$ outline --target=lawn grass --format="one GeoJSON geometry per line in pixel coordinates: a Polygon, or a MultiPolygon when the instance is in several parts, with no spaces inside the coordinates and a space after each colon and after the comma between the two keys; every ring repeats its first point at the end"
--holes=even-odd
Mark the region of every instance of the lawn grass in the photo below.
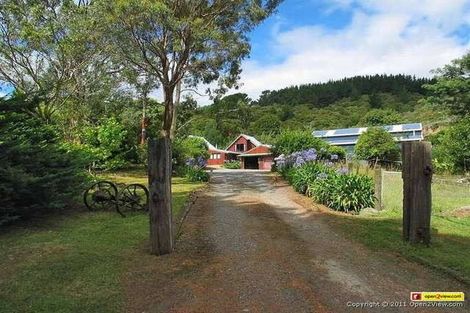
{"type": "Polygon", "coordinates": [[[437,177],[432,185],[433,203],[431,222],[432,232],[432,241],[430,247],[419,245],[411,245],[402,241],[402,202],[403,196],[401,174],[385,173],[384,178],[383,196],[385,209],[376,215],[363,215],[353,216],[339,215],[330,221],[339,226],[345,233],[375,250],[391,251],[432,266],[442,268],[470,282],[470,217],[455,217],[452,211],[465,206],[470,206],[470,189],[468,185],[459,184],[437,177]]]}
{"type": "MultiPolygon", "coordinates": [[[[148,216],[142,213],[132,214],[123,219],[114,212],[88,212],[83,210],[79,212],[49,218],[43,221],[12,227],[0,233],[0,308],[1,312],[121,312],[124,300],[120,281],[126,270],[126,265],[139,261],[139,255],[146,253],[143,248],[148,235],[148,216]]],[[[173,178],[173,199],[174,211],[177,219],[190,192],[203,185],[191,183],[182,178],[173,178]]],[[[137,170],[104,175],[106,179],[124,183],[138,182],[146,183],[145,172],[137,170]]]]}

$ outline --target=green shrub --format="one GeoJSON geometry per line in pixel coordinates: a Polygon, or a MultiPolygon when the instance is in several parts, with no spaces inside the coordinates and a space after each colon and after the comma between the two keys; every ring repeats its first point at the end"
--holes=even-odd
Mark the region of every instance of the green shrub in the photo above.
{"type": "Polygon", "coordinates": [[[371,127],[367,131],[360,135],[357,143],[355,147],[355,154],[360,158],[366,160],[381,160],[394,161],[400,158],[400,151],[397,144],[394,139],[393,136],[384,129],[379,127],[371,127]]]}
{"type": "Polygon", "coordinates": [[[433,136],[431,139],[433,146],[433,161],[436,171],[458,173],[470,171],[470,118],[465,118],[455,124],[433,136]]]}
{"type": "Polygon", "coordinates": [[[368,207],[373,207],[375,200],[374,195],[373,180],[369,177],[361,175],[353,175],[349,174],[345,175],[334,173],[329,173],[319,179],[314,180],[308,187],[308,194],[313,197],[316,201],[326,205],[331,208],[338,211],[351,212],[351,211],[358,212],[362,209],[368,207]]]}
{"type": "Polygon", "coordinates": [[[46,123],[23,112],[23,110],[33,111],[37,103],[23,101],[20,97],[7,100],[0,100],[0,190],[0,225],[21,218],[26,218],[63,208],[80,194],[84,184],[87,180],[85,168],[88,161],[80,151],[65,149],[59,140],[57,129],[52,125],[46,123]]]}
{"type": "Polygon", "coordinates": [[[280,155],[282,154],[287,155],[299,151],[307,150],[313,148],[319,151],[327,151],[329,146],[326,142],[319,138],[314,137],[310,132],[306,131],[284,131],[276,138],[274,146],[273,151],[275,155],[280,155]]]}
{"type": "Polygon", "coordinates": [[[241,167],[241,162],[237,160],[231,160],[224,162],[223,167],[229,169],[240,169],[241,167]]]}
{"type": "Polygon", "coordinates": [[[189,181],[194,182],[205,182],[209,181],[210,176],[209,175],[204,169],[197,167],[187,166],[186,168],[186,172],[185,176],[189,181]]]}
{"type": "Polygon", "coordinates": [[[337,146],[332,146],[330,145],[327,150],[328,153],[330,157],[333,155],[339,156],[337,160],[342,160],[346,159],[346,156],[347,152],[344,148],[337,146]]]}
{"type": "Polygon", "coordinates": [[[187,137],[185,138],[180,138],[175,140],[173,144],[173,169],[177,174],[185,171],[186,163],[188,159],[197,159],[201,157],[206,160],[210,157],[205,143],[201,138],[195,137],[187,137]]]}
{"type": "Polygon", "coordinates": [[[83,129],[81,137],[82,141],[81,148],[89,153],[93,161],[93,167],[104,170],[112,170],[122,168],[128,165],[126,154],[131,148],[126,147],[126,140],[127,132],[123,125],[113,117],[102,120],[99,125],[88,126],[83,129]]]}
{"type": "Polygon", "coordinates": [[[323,164],[314,162],[309,162],[302,166],[297,168],[292,168],[290,175],[290,182],[293,187],[296,191],[300,193],[305,194],[309,185],[315,181],[320,173],[329,173],[333,170],[329,168],[323,164]]]}

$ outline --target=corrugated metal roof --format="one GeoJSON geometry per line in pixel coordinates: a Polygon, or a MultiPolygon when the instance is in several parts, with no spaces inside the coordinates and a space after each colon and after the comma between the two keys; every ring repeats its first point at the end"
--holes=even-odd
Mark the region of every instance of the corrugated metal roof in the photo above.
{"type": "Polygon", "coordinates": [[[232,151],[222,150],[224,149],[219,149],[213,145],[206,139],[204,137],[198,136],[190,135],[187,137],[193,138],[197,138],[203,140],[206,145],[207,149],[214,152],[230,153],[239,154],[237,153],[232,151]]]}
{"type": "Polygon", "coordinates": [[[206,139],[204,137],[198,136],[190,135],[187,137],[192,138],[196,138],[200,139],[204,141],[208,149],[213,150],[220,150],[218,149],[214,146],[206,139]]]}
{"type": "Polygon", "coordinates": [[[239,155],[239,156],[243,157],[244,156],[263,155],[270,155],[271,153],[270,146],[266,145],[263,145],[256,147],[244,153],[239,155]]]}
{"type": "MultiPolygon", "coordinates": [[[[335,137],[340,136],[344,137],[349,136],[357,136],[368,130],[367,126],[362,128],[352,128],[342,129],[324,130],[314,131],[312,132],[313,136],[321,138],[335,137]]],[[[381,126],[386,130],[391,133],[396,133],[408,131],[422,131],[422,123],[411,123],[409,124],[404,124],[381,126]]]]}

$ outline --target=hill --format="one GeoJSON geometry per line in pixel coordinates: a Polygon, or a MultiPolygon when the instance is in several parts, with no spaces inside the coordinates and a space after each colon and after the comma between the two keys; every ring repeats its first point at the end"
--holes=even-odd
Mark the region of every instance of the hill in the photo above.
{"type": "Polygon", "coordinates": [[[249,99],[247,95],[239,93],[215,100],[213,104],[198,109],[184,132],[206,137],[209,141],[222,146],[226,144],[239,133],[249,133],[269,143],[274,136],[284,129],[296,129],[313,130],[362,126],[369,126],[410,122],[422,122],[429,125],[446,118],[445,114],[430,108],[419,101],[426,95],[422,85],[434,82],[429,79],[403,75],[376,75],[372,76],[360,76],[322,83],[294,86],[272,91],[268,90],[263,92],[257,100],[249,99]]]}

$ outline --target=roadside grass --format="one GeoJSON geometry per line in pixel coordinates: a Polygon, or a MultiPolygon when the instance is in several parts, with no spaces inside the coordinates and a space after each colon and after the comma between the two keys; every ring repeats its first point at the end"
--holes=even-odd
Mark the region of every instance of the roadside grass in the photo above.
{"type": "MultiPolygon", "coordinates": [[[[42,221],[11,227],[0,234],[0,308],[0,312],[115,312],[123,311],[123,289],[121,285],[122,276],[126,273],[128,264],[138,263],[145,251],[146,240],[148,235],[148,215],[139,213],[122,218],[114,212],[88,212],[81,208],[78,212],[49,218],[42,221]]],[[[203,185],[190,183],[183,178],[173,178],[173,198],[175,217],[178,218],[181,210],[190,192],[203,185]]],[[[137,170],[131,170],[101,176],[112,181],[126,183],[146,183],[145,172],[137,170]]]]}
{"type": "Polygon", "coordinates": [[[402,182],[400,174],[385,173],[383,192],[385,209],[377,214],[373,215],[360,215],[354,216],[336,215],[328,221],[340,227],[345,233],[374,250],[390,251],[431,266],[442,269],[470,283],[470,217],[455,217],[452,211],[465,206],[470,206],[470,189],[468,185],[451,183],[449,179],[436,178],[432,186],[433,204],[431,221],[432,235],[431,245],[427,247],[423,245],[411,245],[402,241],[402,182]]]}

